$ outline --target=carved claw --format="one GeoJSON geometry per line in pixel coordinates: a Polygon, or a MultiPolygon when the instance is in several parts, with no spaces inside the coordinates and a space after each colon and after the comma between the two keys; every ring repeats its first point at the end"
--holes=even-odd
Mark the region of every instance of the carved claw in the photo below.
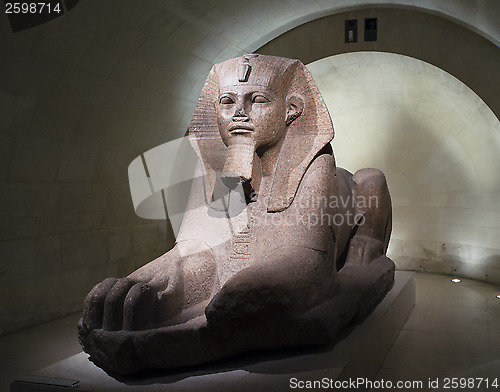
{"type": "Polygon", "coordinates": [[[123,330],[137,330],[146,329],[151,324],[152,316],[153,303],[155,296],[149,285],[142,283],[137,283],[131,288],[126,297],[123,306],[123,330]]]}
{"type": "Polygon", "coordinates": [[[121,279],[115,284],[106,297],[104,304],[104,311],[103,324],[102,328],[106,330],[121,330],[123,323],[123,303],[130,289],[134,285],[133,281],[127,278],[121,279]]]}
{"type": "Polygon", "coordinates": [[[94,288],[90,291],[85,300],[82,319],[82,323],[88,328],[93,329],[97,329],[102,327],[105,300],[108,293],[118,280],[115,278],[107,278],[102,282],[94,286],[94,288]]]}

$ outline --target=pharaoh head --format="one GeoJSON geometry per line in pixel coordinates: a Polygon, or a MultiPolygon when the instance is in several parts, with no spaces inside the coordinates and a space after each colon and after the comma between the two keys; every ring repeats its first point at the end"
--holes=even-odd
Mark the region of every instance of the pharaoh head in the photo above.
{"type": "Polygon", "coordinates": [[[234,178],[244,181],[250,181],[252,177],[254,152],[262,158],[267,154],[266,161],[270,161],[264,169],[265,174],[273,174],[275,160],[289,124],[302,113],[304,99],[296,94],[287,96],[290,85],[291,77],[298,63],[292,60],[284,61],[270,61],[264,57],[256,55],[248,55],[241,58],[228,61],[217,66],[219,90],[219,97],[215,104],[218,127],[222,140],[228,149],[223,170],[223,178],[234,178]]]}
{"type": "Polygon", "coordinates": [[[204,87],[190,126],[190,135],[193,146],[201,158],[207,178],[206,183],[207,199],[211,198],[217,173],[221,173],[223,181],[230,186],[238,181],[250,183],[254,179],[256,171],[273,178],[273,189],[269,211],[284,210],[292,201],[301,178],[315,154],[333,138],[333,127],[325,105],[308,71],[300,61],[270,56],[250,54],[214,65],[204,87]]]}

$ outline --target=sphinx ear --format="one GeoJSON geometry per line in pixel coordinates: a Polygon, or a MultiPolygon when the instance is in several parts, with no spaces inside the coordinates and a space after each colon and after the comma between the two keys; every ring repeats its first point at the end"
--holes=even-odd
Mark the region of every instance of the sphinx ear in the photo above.
{"type": "Polygon", "coordinates": [[[289,125],[302,114],[304,107],[304,98],[297,94],[292,94],[286,97],[286,103],[287,108],[286,117],[286,125],[289,125]]]}

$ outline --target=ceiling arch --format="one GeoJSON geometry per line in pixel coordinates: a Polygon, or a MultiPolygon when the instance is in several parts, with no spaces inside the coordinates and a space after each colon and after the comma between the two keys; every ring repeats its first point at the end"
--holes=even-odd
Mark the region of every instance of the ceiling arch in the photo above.
{"type": "Polygon", "coordinates": [[[465,23],[458,24],[451,20],[415,7],[387,6],[376,6],[372,6],[334,14],[313,20],[296,27],[280,35],[259,48],[256,52],[300,59],[305,64],[336,54],[363,51],[379,51],[405,55],[424,61],[444,70],[460,80],[479,95],[496,115],[500,118],[500,99],[498,95],[500,88],[500,77],[497,71],[500,67],[500,51],[495,43],[476,33],[473,29],[465,27],[465,23]],[[344,21],[348,19],[357,19],[362,21],[368,17],[378,17],[378,40],[374,42],[360,42],[348,44],[344,42],[344,21]]]}

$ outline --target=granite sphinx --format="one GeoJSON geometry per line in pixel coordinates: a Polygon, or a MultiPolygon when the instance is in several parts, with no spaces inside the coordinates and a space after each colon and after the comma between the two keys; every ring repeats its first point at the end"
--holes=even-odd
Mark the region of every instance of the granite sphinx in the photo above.
{"type": "Polygon", "coordinates": [[[248,351],[300,345],[329,344],[351,321],[368,315],[392,287],[394,280],[394,264],[386,255],[391,229],[391,201],[384,173],[376,169],[362,169],[353,174],[336,166],[330,141],[335,137],[332,121],[319,91],[307,69],[300,61],[272,56],[250,54],[214,65],[208,76],[189,127],[189,140],[199,159],[182,225],[173,249],[123,278],[108,278],[94,287],[85,299],[83,316],[79,323],[79,339],[84,349],[97,365],[116,373],[127,374],[147,368],[169,368],[194,365],[248,351]]]}

